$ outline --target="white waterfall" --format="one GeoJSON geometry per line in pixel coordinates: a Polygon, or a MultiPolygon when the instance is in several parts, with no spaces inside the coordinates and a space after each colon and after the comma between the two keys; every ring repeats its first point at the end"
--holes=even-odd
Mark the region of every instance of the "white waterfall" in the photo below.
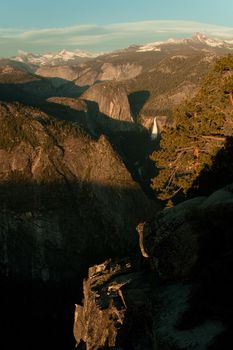
{"type": "Polygon", "coordinates": [[[158,132],[157,121],[157,117],[154,117],[154,121],[152,130],[151,137],[152,140],[156,140],[158,136],[158,132]]]}

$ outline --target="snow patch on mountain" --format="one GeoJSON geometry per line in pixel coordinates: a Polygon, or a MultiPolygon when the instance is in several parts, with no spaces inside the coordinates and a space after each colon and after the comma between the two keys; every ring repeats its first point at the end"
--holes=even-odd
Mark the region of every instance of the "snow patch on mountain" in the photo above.
{"type": "Polygon", "coordinates": [[[165,49],[169,46],[182,45],[187,45],[194,50],[208,50],[209,52],[214,49],[222,49],[233,50],[233,39],[230,38],[226,39],[220,39],[207,36],[199,32],[193,34],[191,38],[177,39],[171,38],[165,41],[158,41],[141,45],[132,45],[125,49],[116,50],[112,52],[105,53],[103,52],[97,53],[79,50],[69,51],[64,49],[58,52],[53,53],[39,54],[28,53],[20,50],[18,56],[11,58],[16,61],[21,62],[28,64],[40,66],[51,66],[60,65],[68,63],[79,63],[86,60],[98,57],[98,56],[106,54],[111,54],[113,57],[122,53],[127,52],[159,52],[165,49]]]}
{"type": "Polygon", "coordinates": [[[172,38],[165,41],[158,41],[147,44],[139,47],[137,51],[138,52],[157,51],[161,51],[164,46],[167,45],[187,44],[191,45],[196,44],[201,44],[207,47],[209,47],[231,49],[233,50],[233,39],[223,39],[225,40],[213,38],[208,37],[201,33],[196,32],[198,33],[194,33],[191,39],[172,39],[172,38]]]}
{"type": "MultiPolygon", "coordinates": [[[[201,33],[194,33],[191,40],[213,47],[228,47],[228,44],[231,44],[231,41],[228,42],[225,40],[218,39],[214,38],[210,38],[201,33]]],[[[233,44],[233,39],[232,42],[233,44]]],[[[233,50],[233,47],[232,48],[233,50]]]]}
{"type": "Polygon", "coordinates": [[[179,44],[185,42],[186,39],[180,39],[176,40],[171,38],[165,41],[161,41],[153,42],[142,46],[136,51],[138,52],[155,51],[161,51],[161,46],[169,44],[170,45],[179,44]]]}
{"type": "Polygon", "coordinates": [[[28,53],[21,50],[19,51],[19,55],[15,57],[11,58],[14,60],[20,62],[32,64],[37,65],[48,65],[53,66],[61,62],[76,61],[74,60],[82,59],[86,58],[87,59],[95,58],[103,53],[94,53],[80,50],[70,51],[64,49],[62,50],[54,53],[38,54],[28,53]]]}

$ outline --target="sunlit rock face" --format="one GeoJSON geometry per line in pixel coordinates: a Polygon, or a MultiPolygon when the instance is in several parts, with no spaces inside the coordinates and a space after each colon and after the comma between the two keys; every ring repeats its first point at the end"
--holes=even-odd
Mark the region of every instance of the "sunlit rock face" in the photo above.
{"type": "Polygon", "coordinates": [[[110,259],[100,264],[95,265],[88,269],[88,277],[84,280],[83,287],[84,298],[83,305],[75,305],[74,324],[73,331],[77,346],[83,346],[80,344],[85,344],[87,350],[96,350],[105,347],[109,348],[128,349],[134,350],[139,349],[149,350],[154,348],[155,344],[152,333],[152,328],[153,322],[149,310],[149,302],[151,295],[151,289],[148,284],[147,274],[136,270],[129,259],[115,260],[110,259]]]}
{"type": "Polygon", "coordinates": [[[134,122],[131,115],[129,103],[126,91],[124,88],[112,82],[106,82],[102,83],[96,84],[88,89],[82,96],[83,99],[95,102],[98,105],[99,111],[105,115],[118,120],[128,122],[134,122]]]}
{"type": "Polygon", "coordinates": [[[0,212],[1,222],[1,258],[3,273],[7,274],[12,273],[21,274],[45,280],[58,280],[63,277],[71,277],[83,270],[90,262],[117,254],[123,255],[136,248],[137,242],[135,231],[136,224],[155,207],[155,203],[148,199],[141,189],[133,180],[119,156],[115,153],[106,137],[102,136],[96,141],[77,129],[67,126],[62,122],[52,122],[48,116],[38,110],[16,104],[1,104],[1,124],[6,136],[1,138],[0,153],[0,178],[1,208],[0,212]],[[6,129],[9,120],[20,129],[19,133],[15,133],[15,127],[6,129]]]}
{"type": "Polygon", "coordinates": [[[109,80],[118,81],[122,81],[135,78],[136,77],[141,73],[143,69],[142,65],[130,63],[121,64],[115,65],[111,63],[104,63],[101,68],[101,72],[98,77],[99,80],[104,81],[109,80]]]}
{"type": "MultiPolygon", "coordinates": [[[[137,251],[137,237],[135,229],[138,222],[145,219],[150,212],[156,210],[157,204],[147,198],[141,188],[134,180],[116,150],[113,150],[110,140],[102,133],[95,137],[78,127],[77,122],[71,123],[57,120],[36,108],[27,107],[18,103],[0,103],[0,252],[1,312],[6,326],[3,338],[10,349],[16,347],[10,335],[14,332],[18,345],[22,344],[24,349],[40,349],[45,346],[51,348],[71,348],[74,341],[72,329],[74,298],[80,295],[81,279],[86,273],[88,266],[111,257],[132,254],[137,251]],[[20,314],[20,319],[12,317],[15,313],[15,307],[20,314]]],[[[72,111],[77,115],[80,109],[86,108],[86,104],[75,100],[69,100],[72,111]]],[[[57,102],[64,103],[62,99],[56,100],[56,112],[60,106],[57,102]]],[[[118,121],[114,120],[116,128],[118,121]]],[[[66,115],[62,109],[62,116],[66,115]]]]}
{"type": "Polygon", "coordinates": [[[62,79],[71,81],[77,79],[79,73],[74,67],[66,66],[56,66],[54,67],[41,67],[36,70],[36,74],[45,77],[53,77],[60,78],[62,79]]]}

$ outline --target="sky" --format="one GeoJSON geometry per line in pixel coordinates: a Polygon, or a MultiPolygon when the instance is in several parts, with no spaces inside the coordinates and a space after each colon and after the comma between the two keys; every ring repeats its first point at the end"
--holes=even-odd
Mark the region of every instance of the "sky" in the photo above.
{"type": "Polygon", "coordinates": [[[209,36],[229,39],[233,39],[233,0],[110,0],[0,0],[0,57],[16,55],[19,50],[37,53],[53,52],[64,49],[73,50],[79,49],[102,52],[126,47],[132,44],[142,44],[174,38],[181,38],[190,37],[195,32],[201,32],[209,36]]]}

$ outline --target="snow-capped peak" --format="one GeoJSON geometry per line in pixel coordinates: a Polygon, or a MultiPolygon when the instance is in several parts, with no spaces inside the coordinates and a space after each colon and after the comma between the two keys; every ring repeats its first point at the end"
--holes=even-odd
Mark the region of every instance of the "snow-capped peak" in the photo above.
{"type": "Polygon", "coordinates": [[[214,38],[210,38],[201,33],[197,33],[199,32],[195,33],[194,33],[192,37],[192,40],[195,41],[205,44],[209,46],[216,47],[222,47],[226,46],[226,44],[225,40],[216,39],[214,38]]]}
{"type": "Polygon", "coordinates": [[[187,44],[200,44],[211,47],[220,48],[233,49],[233,39],[229,40],[225,39],[224,40],[213,38],[208,37],[201,33],[197,32],[195,33],[194,33],[191,39],[172,39],[172,38],[165,41],[159,41],[150,43],[139,47],[137,51],[137,52],[156,51],[161,51],[165,44],[166,45],[187,44]]]}
{"type": "Polygon", "coordinates": [[[184,39],[175,39],[171,38],[165,41],[158,41],[146,44],[147,45],[140,46],[137,52],[155,51],[161,51],[161,46],[169,44],[176,44],[183,43],[184,41],[184,39]]]}
{"type": "Polygon", "coordinates": [[[81,58],[94,58],[102,54],[103,53],[94,53],[85,51],[77,50],[73,51],[69,51],[65,49],[63,49],[59,51],[60,52],[41,54],[34,54],[25,52],[21,50],[19,50],[19,52],[18,56],[14,57],[13,60],[21,62],[33,64],[38,65],[48,65],[52,66],[60,63],[65,62],[77,60],[81,58]]]}
{"type": "Polygon", "coordinates": [[[208,40],[207,36],[202,33],[198,32],[195,32],[194,34],[193,32],[192,39],[193,40],[202,42],[206,42],[208,40]]]}

